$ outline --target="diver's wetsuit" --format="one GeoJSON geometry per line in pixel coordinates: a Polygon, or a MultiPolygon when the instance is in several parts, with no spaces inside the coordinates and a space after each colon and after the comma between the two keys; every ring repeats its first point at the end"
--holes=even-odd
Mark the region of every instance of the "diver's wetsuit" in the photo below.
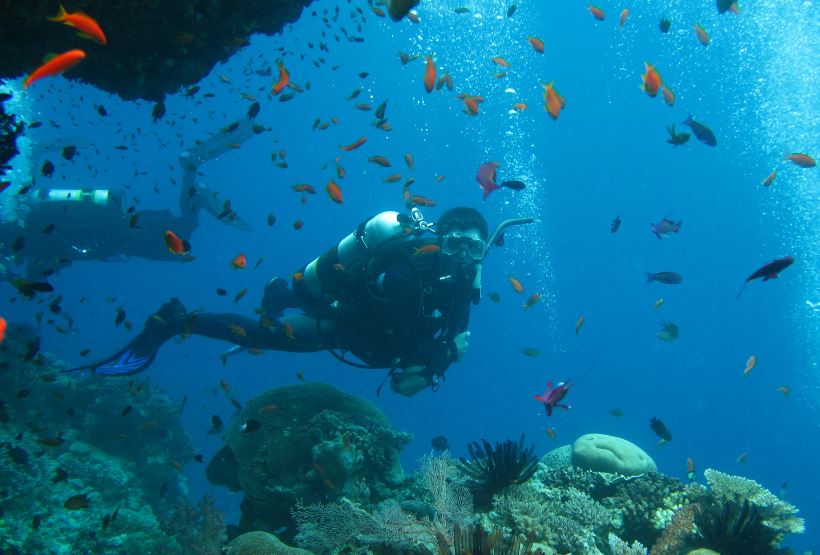
{"type": "Polygon", "coordinates": [[[251,228],[230,210],[224,211],[218,196],[195,184],[200,165],[232,149],[232,145],[246,141],[262,129],[249,119],[242,119],[183,152],[179,159],[182,172],[182,186],[179,199],[179,217],[166,209],[137,211],[132,214],[126,212],[123,205],[123,191],[118,189],[107,190],[56,190],[36,189],[24,200],[27,204],[24,229],[13,224],[0,226],[0,244],[10,247],[18,236],[25,235],[26,241],[24,248],[13,254],[16,265],[27,262],[26,277],[32,280],[42,279],[44,272],[59,270],[74,261],[89,260],[110,260],[128,257],[136,257],[159,261],[188,261],[194,259],[189,255],[180,256],[170,252],[164,245],[164,232],[170,230],[187,240],[199,226],[199,211],[204,208],[225,223],[247,230],[251,228]],[[42,229],[53,224],[54,230],[50,233],[40,233],[42,229]]]}
{"type": "Polygon", "coordinates": [[[190,334],[219,339],[247,348],[300,352],[313,352],[327,349],[349,351],[370,368],[404,368],[425,366],[420,375],[433,386],[459,354],[454,338],[467,329],[475,273],[457,276],[448,265],[448,258],[437,252],[422,254],[416,249],[433,243],[428,239],[414,238],[378,252],[359,271],[349,272],[335,263],[335,248],[318,259],[327,268],[337,267],[325,289],[334,295],[320,301],[308,297],[301,279],[294,280],[294,290],[286,288],[287,282],[279,278],[267,284],[262,317],[259,321],[236,314],[188,313],[177,298],[172,299],[148,319],[142,333],[114,356],[73,370],[90,369],[105,375],[128,375],[140,372],[149,366],[161,345],[173,336],[190,334]],[[303,312],[280,316],[284,308],[301,308],[303,312]]]}

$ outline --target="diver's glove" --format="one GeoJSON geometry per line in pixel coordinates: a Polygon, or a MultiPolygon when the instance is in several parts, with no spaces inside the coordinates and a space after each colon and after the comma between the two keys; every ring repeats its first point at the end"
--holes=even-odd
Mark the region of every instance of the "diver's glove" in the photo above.
{"type": "Polygon", "coordinates": [[[456,352],[454,356],[454,362],[460,361],[460,360],[466,351],[469,345],[468,340],[470,333],[468,330],[459,334],[455,337],[453,341],[456,348],[456,352]]]}
{"type": "Polygon", "coordinates": [[[432,385],[429,376],[425,373],[426,367],[423,365],[415,365],[404,369],[400,372],[391,375],[390,387],[394,392],[407,397],[413,396],[420,391],[432,385]]]}
{"type": "Polygon", "coordinates": [[[173,298],[161,306],[159,310],[147,319],[143,331],[125,347],[109,357],[81,366],[65,370],[65,372],[88,370],[101,375],[118,376],[127,376],[139,373],[148,368],[155,358],[160,347],[169,339],[184,332],[188,319],[188,313],[184,306],[179,299],[173,298]]]}

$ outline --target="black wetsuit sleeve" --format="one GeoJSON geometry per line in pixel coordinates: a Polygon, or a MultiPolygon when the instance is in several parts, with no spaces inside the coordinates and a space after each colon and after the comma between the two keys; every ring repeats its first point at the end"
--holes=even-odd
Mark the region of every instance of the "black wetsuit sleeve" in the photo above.
{"type": "Polygon", "coordinates": [[[467,308],[463,316],[458,318],[457,323],[449,328],[448,332],[439,337],[435,338],[420,343],[416,349],[402,360],[401,366],[405,368],[416,365],[426,366],[424,373],[430,381],[433,375],[441,376],[458,357],[458,349],[454,340],[456,336],[467,330],[469,319],[469,308],[467,308]]]}

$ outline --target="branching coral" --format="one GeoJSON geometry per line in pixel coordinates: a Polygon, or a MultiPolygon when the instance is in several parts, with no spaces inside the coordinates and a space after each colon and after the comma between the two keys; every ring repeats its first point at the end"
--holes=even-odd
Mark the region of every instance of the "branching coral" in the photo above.
{"type": "Polygon", "coordinates": [[[719,501],[733,501],[737,495],[746,499],[757,508],[763,523],[779,533],[778,540],[782,538],[786,533],[802,533],[804,529],[804,520],[796,515],[799,509],[778,497],[756,482],[746,478],[725,474],[713,469],[705,469],[704,475],[713,494],[719,501]]]}
{"type": "Polygon", "coordinates": [[[545,543],[555,549],[577,553],[595,553],[598,535],[612,528],[613,522],[617,517],[617,511],[608,510],[584,493],[574,488],[560,489],[538,489],[526,484],[506,489],[504,495],[495,496],[492,516],[498,525],[511,528],[515,533],[532,534],[536,542],[545,543]]]}
{"type": "Polygon", "coordinates": [[[462,470],[468,477],[468,485],[474,496],[477,506],[486,507],[491,503],[493,495],[512,485],[525,483],[538,469],[538,459],[534,454],[534,445],[524,450],[524,433],[518,443],[508,439],[502,444],[496,443],[494,447],[482,439],[483,446],[474,441],[468,445],[471,460],[460,459],[460,466],[462,470]]]}

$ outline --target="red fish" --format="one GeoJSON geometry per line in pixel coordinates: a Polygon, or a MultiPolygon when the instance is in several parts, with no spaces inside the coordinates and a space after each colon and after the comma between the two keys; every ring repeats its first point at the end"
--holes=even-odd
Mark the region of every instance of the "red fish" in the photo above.
{"type": "Polygon", "coordinates": [[[602,21],[605,19],[605,15],[602,9],[598,7],[593,5],[590,3],[588,7],[589,12],[591,13],[596,20],[602,21]]]}
{"type": "Polygon", "coordinates": [[[559,407],[565,409],[569,409],[570,405],[560,403],[568,393],[570,388],[574,385],[570,379],[565,382],[560,382],[553,387],[553,383],[549,381],[544,395],[535,395],[534,398],[545,405],[547,416],[551,416],[554,408],[559,407]]]}
{"type": "Polygon", "coordinates": [[[0,317],[0,343],[1,345],[4,340],[6,335],[6,333],[8,326],[7,322],[4,317],[0,317]]]}
{"type": "Polygon", "coordinates": [[[554,81],[547,84],[541,84],[544,89],[545,108],[553,119],[557,120],[561,110],[563,109],[566,103],[565,99],[553,88],[554,81]]]}
{"type": "Polygon", "coordinates": [[[364,137],[360,137],[356,142],[346,145],[340,147],[341,150],[347,151],[351,151],[356,149],[363,145],[367,139],[364,137]]]}
{"type": "Polygon", "coordinates": [[[785,159],[791,161],[795,164],[803,168],[808,168],[816,166],[816,161],[810,156],[806,154],[802,153],[793,153],[786,156],[785,159]]]}
{"type": "Polygon", "coordinates": [[[786,256],[774,260],[758,269],[746,279],[741,289],[735,298],[738,299],[744,291],[747,284],[753,280],[763,277],[763,281],[767,281],[778,277],[781,271],[793,264],[794,258],[790,256],[786,256]]]}
{"type": "Polygon", "coordinates": [[[706,30],[697,23],[693,27],[696,33],[699,42],[704,46],[708,46],[710,42],[709,36],[706,30]]]}
{"type": "Polygon", "coordinates": [[[331,199],[335,202],[339,204],[343,204],[343,197],[342,192],[339,186],[333,180],[329,180],[327,184],[325,189],[331,199]]]}
{"type": "Polygon", "coordinates": [[[103,31],[95,20],[82,12],[67,13],[61,4],[58,13],[54,16],[48,17],[48,21],[61,22],[78,30],[80,36],[94,41],[100,44],[106,45],[107,41],[103,31]]]}
{"type": "Polygon", "coordinates": [[[23,83],[23,88],[25,89],[35,82],[45,77],[49,77],[58,75],[68,70],[83,60],[86,56],[85,51],[78,49],[74,49],[61,54],[44,63],[28,76],[23,83]]]}
{"type": "Polygon", "coordinates": [[[544,44],[542,40],[538,38],[530,35],[527,39],[528,43],[532,46],[535,51],[539,53],[544,53],[544,44]]]}
{"type": "Polygon", "coordinates": [[[641,89],[649,95],[649,96],[654,98],[662,85],[662,80],[659,73],[654,68],[654,67],[645,62],[645,68],[646,72],[642,75],[642,82],[641,89]]]}
{"type": "Polygon", "coordinates": [[[169,230],[166,230],[164,234],[164,241],[170,253],[178,255],[184,255],[190,253],[190,244],[186,241],[179,238],[176,234],[169,230]]]}
{"type": "Polygon", "coordinates": [[[436,81],[436,68],[431,55],[425,57],[426,62],[426,66],[424,78],[424,83],[425,89],[428,93],[432,92],[436,81]]]}
{"type": "Polygon", "coordinates": [[[673,92],[665,86],[662,86],[661,91],[664,100],[666,104],[670,107],[674,106],[675,100],[675,96],[673,92]]]}
{"type": "Polygon", "coordinates": [[[240,254],[233,258],[231,262],[231,266],[235,269],[244,269],[247,264],[246,256],[244,253],[240,253],[240,254]]]}
{"type": "Polygon", "coordinates": [[[272,91],[274,95],[277,95],[290,83],[289,74],[285,67],[283,63],[278,63],[279,75],[279,81],[272,86],[272,91]]]}
{"type": "Polygon", "coordinates": [[[629,14],[629,10],[628,8],[624,8],[621,12],[619,18],[619,27],[623,27],[629,14]]]}
{"type": "Polygon", "coordinates": [[[497,162],[488,162],[479,166],[479,169],[476,178],[483,192],[483,199],[486,200],[490,193],[495,190],[501,188],[495,183],[496,175],[496,170],[499,165],[497,162]]]}
{"type": "Polygon", "coordinates": [[[520,294],[524,292],[524,288],[520,281],[513,276],[512,275],[508,277],[508,280],[516,293],[520,294]]]}

